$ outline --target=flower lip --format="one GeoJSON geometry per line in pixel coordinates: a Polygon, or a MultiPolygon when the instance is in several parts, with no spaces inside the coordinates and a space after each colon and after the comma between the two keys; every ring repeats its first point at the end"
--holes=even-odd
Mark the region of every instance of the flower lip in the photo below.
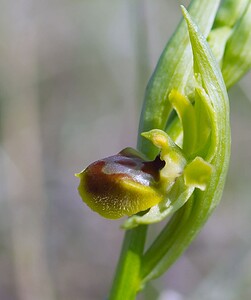
{"type": "Polygon", "coordinates": [[[163,198],[161,193],[157,190],[160,179],[160,170],[164,167],[165,163],[158,157],[153,161],[146,161],[138,151],[134,150],[126,149],[117,154],[97,161],[88,166],[84,171],[77,175],[80,179],[79,192],[83,200],[90,208],[106,218],[115,219],[122,217],[126,215],[128,216],[144,211],[160,202],[163,198]]]}
{"type": "MultiPolygon", "coordinates": [[[[87,167],[84,172],[86,175],[86,187],[90,193],[97,194],[107,193],[109,189],[114,188],[120,181],[125,179],[131,181],[129,180],[136,182],[145,186],[151,186],[157,183],[160,178],[159,171],[165,166],[165,162],[160,159],[160,156],[157,156],[154,161],[146,161],[139,156],[133,153],[125,153],[123,149],[121,152],[116,155],[105,158],[96,162],[87,167]]],[[[128,151],[127,149],[124,150],[128,151]]]]}

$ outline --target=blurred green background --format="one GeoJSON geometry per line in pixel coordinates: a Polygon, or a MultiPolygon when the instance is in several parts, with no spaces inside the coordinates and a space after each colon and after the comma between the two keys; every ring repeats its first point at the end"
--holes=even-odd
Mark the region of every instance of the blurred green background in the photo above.
{"type": "MultiPolygon", "coordinates": [[[[22,0],[18,1],[0,0],[0,203],[0,300],[92,300],[105,299],[111,283],[124,232],[119,227],[121,221],[108,221],[89,210],[82,202],[77,192],[78,180],[74,175],[96,159],[116,153],[126,146],[135,146],[140,109],[146,84],[164,46],[182,16],[178,5],[189,1],[161,0],[157,1],[139,0],[116,1],[86,0],[79,1],[53,0],[22,0]]],[[[251,132],[251,75],[249,74],[230,90],[232,131],[232,159],[224,196],[220,205],[208,222],[197,239],[183,256],[161,280],[155,281],[139,299],[177,300],[210,300],[251,299],[251,132]]],[[[151,228],[152,235],[158,229],[158,225],[151,228]]]]}

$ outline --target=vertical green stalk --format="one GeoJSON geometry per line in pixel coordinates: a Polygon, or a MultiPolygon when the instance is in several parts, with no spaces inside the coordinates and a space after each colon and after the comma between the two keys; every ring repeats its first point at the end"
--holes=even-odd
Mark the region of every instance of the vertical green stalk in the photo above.
{"type": "Polygon", "coordinates": [[[140,288],[141,282],[140,274],[141,266],[142,255],[144,248],[147,230],[147,226],[139,226],[139,227],[126,231],[124,241],[122,246],[122,250],[118,265],[112,287],[109,298],[109,300],[116,300],[120,299],[131,300],[135,299],[136,295],[140,288]]]}

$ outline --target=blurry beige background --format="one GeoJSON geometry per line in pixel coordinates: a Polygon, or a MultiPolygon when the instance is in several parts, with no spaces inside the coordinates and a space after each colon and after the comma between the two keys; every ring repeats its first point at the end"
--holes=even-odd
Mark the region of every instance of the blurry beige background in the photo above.
{"type": "MultiPolygon", "coordinates": [[[[182,1],[114,0],[84,0],[80,1],[50,0],[0,0],[0,195],[0,300],[92,300],[105,299],[111,283],[124,232],[119,227],[121,221],[111,221],[103,219],[88,209],[77,194],[78,179],[73,175],[95,160],[115,153],[127,146],[135,146],[140,108],[148,79],[166,42],[175,28],[181,16],[179,5],[182,1]]],[[[230,92],[233,141],[231,165],[223,200],[197,239],[185,254],[166,275],[152,285],[139,299],[181,300],[186,299],[194,300],[251,299],[251,163],[251,75],[249,74],[230,92]],[[158,296],[156,290],[162,291],[158,296]]],[[[153,226],[152,235],[159,227],[153,226]]]]}

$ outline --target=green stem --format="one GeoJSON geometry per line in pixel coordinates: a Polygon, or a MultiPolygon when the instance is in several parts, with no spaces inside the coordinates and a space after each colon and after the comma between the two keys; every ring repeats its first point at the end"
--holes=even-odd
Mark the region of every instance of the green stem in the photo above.
{"type": "Polygon", "coordinates": [[[164,228],[147,251],[144,256],[142,260],[142,271],[141,273],[142,281],[145,282],[149,281],[149,276],[152,279],[160,276],[160,269],[156,270],[156,267],[159,263],[167,254],[173,248],[172,246],[174,242],[176,244],[175,251],[172,255],[169,254],[168,262],[165,261],[165,265],[163,265],[163,272],[170,266],[176,257],[178,258],[184,248],[184,237],[190,239],[192,238],[187,235],[183,233],[190,233],[186,231],[186,226],[190,218],[191,213],[193,206],[193,201],[188,201],[174,216],[168,224],[164,228]],[[181,237],[178,244],[177,241],[178,237],[181,237]]]}
{"type": "Polygon", "coordinates": [[[120,299],[127,300],[131,300],[135,299],[137,293],[140,289],[141,282],[140,277],[140,273],[142,258],[145,242],[147,230],[147,226],[140,226],[134,229],[126,231],[121,253],[112,288],[110,293],[109,300],[116,300],[120,299]]]}

